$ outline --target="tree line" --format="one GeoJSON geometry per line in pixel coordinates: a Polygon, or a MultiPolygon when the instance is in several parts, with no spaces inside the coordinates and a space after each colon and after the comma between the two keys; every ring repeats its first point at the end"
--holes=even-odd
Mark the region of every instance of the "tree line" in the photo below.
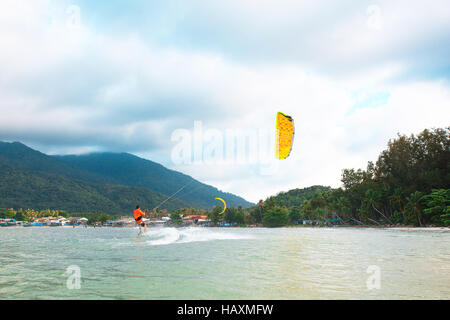
{"type": "Polygon", "coordinates": [[[424,226],[429,225],[450,226],[450,191],[449,187],[450,177],[450,128],[427,129],[417,135],[400,135],[395,139],[389,141],[387,149],[382,151],[375,163],[369,161],[366,170],[358,169],[343,169],[341,179],[342,187],[335,189],[319,186],[293,190],[270,197],[248,210],[229,208],[223,216],[218,216],[220,206],[210,212],[211,220],[215,223],[222,221],[233,222],[237,224],[261,224],[268,227],[277,227],[302,222],[324,225],[331,224],[376,225],[403,225],[424,226]]]}
{"type": "Polygon", "coordinates": [[[17,221],[22,221],[31,222],[35,220],[40,218],[55,217],[55,218],[60,217],[68,218],[75,217],[83,217],[87,218],[90,224],[103,223],[109,220],[114,220],[119,217],[116,215],[112,215],[104,213],[70,213],[65,210],[55,210],[47,209],[43,210],[27,209],[20,209],[16,210],[12,208],[0,208],[0,218],[7,219],[14,219],[17,221]]]}
{"type": "MultiPolygon", "coordinates": [[[[314,186],[307,188],[290,190],[260,201],[253,207],[246,209],[239,207],[228,207],[222,215],[223,208],[218,204],[211,210],[187,208],[170,211],[164,209],[147,211],[147,218],[159,218],[170,215],[173,225],[182,225],[182,216],[195,215],[207,216],[213,225],[227,224],[240,226],[257,225],[276,227],[302,223],[324,225],[335,224],[358,225],[379,225],[450,226],[450,128],[449,128],[427,129],[417,135],[399,135],[388,143],[387,149],[382,151],[375,163],[369,161],[366,169],[343,169],[341,179],[342,187],[335,189],[322,186],[314,186]]],[[[70,216],[66,211],[50,210],[35,211],[31,209],[15,211],[11,209],[0,209],[0,217],[13,218],[17,220],[28,220],[43,216],[70,216]]],[[[92,222],[100,222],[113,219],[117,216],[100,213],[85,214],[92,222]]]]}

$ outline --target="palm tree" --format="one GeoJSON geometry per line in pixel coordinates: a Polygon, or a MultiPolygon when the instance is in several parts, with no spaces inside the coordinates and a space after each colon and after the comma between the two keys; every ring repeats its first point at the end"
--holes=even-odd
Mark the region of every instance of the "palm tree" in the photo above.
{"type": "Polygon", "coordinates": [[[258,205],[257,203],[258,207],[258,212],[259,214],[256,220],[260,223],[262,222],[263,212],[265,204],[263,200],[259,200],[258,205]]]}
{"type": "Polygon", "coordinates": [[[392,224],[392,223],[381,211],[376,208],[377,201],[379,197],[379,195],[375,190],[371,189],[368,189],[366,193],[366,197],[369,205],[377,212],[382,216],[390,223],[392,224]]]}
{"type": "MultiPolygon", "coordinates": [[[[339,197],[337,200],[337,202],[336,207],[338,211],[345,219],[349,219],[354,221],[357,222],[362,225],[363,223],[353,217],[352,218],[351,209],[351,205],[349,201],[346,197],[339,197]]],[[[337,217],[343,221],[344,221],[341,217],[337,217]]]]}
{"type": "Polygon", "coordinates": [[[391,201],[394,207],[395,208],[399,210],[402,214],[403,218],[404,221],[405,219],[405,215],[403,205],[403,192],[404,194],[402,187],[397,187],[399,188],[395,188],[393,195],[390,198],[391,201]]]}
{"type": "Polygon", "coordinates": [[[422,214],[422,209],[421,202],[423,198],[423,194],[421,192],[417,191],[413,193],[406,199],[408,200],[407,204],[405,208],[408,213],[416,217],[418,222],[419,226],[422,226],[421,218],[422,214]]]}
{"type": "Polygon", "coordinates": [[[306,216],[311,220],[312,211],[313,211],[310,200],[304,200],[302,207],[302,211],[304,212],[305,216],[306,216]]]}

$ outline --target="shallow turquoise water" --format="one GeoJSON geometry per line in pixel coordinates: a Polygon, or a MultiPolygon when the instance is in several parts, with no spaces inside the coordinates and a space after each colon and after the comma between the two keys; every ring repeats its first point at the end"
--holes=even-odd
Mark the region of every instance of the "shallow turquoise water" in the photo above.
{"type": "Polygon", "coordinates": [[[138,238],[136,228],[63,228],[38,227],[34,228],[0,228],[0,299],[363,299],[450,299],[450,230],[401,230],[385,229],[317,228],[244,229],[234,228],[152,228],[147,235],[138,238]],[[81,289],[68,289],[66,269],[70,266],[79,266],[81,273],[81,289]],[[369,290],[366,283],[370,275],[367,271],[368,266],[376,266],[380,272],[379,289],[369,290]]]}

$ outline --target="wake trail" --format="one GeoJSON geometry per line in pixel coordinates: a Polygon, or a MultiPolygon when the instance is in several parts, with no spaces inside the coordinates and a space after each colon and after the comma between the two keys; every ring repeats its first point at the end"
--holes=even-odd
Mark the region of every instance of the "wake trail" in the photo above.
{"type": "Polygon", "coordinates": [[[145,242],[149,245],[166,245],[178,243],[184,243],[199,242],[223,240],[233,240],[250,239],[250,236],[221,231],[211,230],[204,228],[195,227],[185,228],[167,228],[162,228],[149,230],[144,236],[150,239],[145,242]]]}

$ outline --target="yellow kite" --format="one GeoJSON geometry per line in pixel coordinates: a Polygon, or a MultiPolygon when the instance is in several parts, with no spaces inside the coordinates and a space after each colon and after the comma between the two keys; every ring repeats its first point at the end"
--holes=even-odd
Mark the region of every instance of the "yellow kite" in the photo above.
{"type": "Polygon", "coordinates": [[[275,150],[277,159],[284,159],[288,157],[291,151],[293,142],[294,134],[294,123],[293,118],[281,112],[278,112],[276,122],[276,133],[277,133],[276,137],[275,150]]]}
{"type": "Polygon", "coordinates": [[[224,205],[223,211],[218,214],[223,214],[225,212],[226,208],[226,204],[225,200],[224,200],[221,198],[215,198],[216,200],[220,200],[224,205]]]}

